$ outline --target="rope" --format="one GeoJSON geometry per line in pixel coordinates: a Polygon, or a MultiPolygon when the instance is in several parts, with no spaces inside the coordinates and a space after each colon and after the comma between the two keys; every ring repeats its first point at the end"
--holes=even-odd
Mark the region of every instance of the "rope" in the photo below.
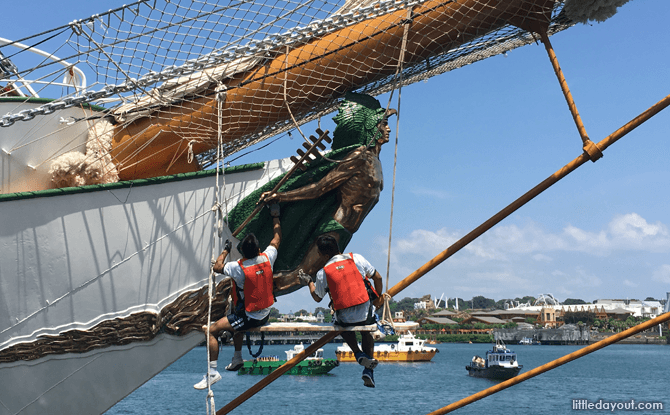
{"type": "Polygon", "coordinates": [[[287,44],[286,48],[285,61],[285,66],[286,70],[284,71],[283,94],[283,99],[291,119],[296,128],[305,141],[309,143],[309,142],[305,135],[300,128],[300,127],[295,118],[288,102],[287,95],[287,88],[288,66],[288,58],[290,50],[289,46],[287,44]]]}
{"type": "MultiPolygon", "coordinates": [[[[190,140],[188,143],[188,154],[187,159],[190,165],[193,161],[194,157],[193,144],[197,143],[199,141],[195,140],[190,140]]],[[[217,163],[219,160],[218,150],[217,150],[217,163]]],[[[220,147],[220,142],[219,140],[219,146],[217,147],[220,147]]],[[[219,139],[220,141],[220,136],[219,139]]]]}
{"type": "Polygon", "coordinates": [[[391,326],[395,332],[395,327],[390,310],[390,303],[391,297],[388,293],[389,285],[390,266],[392,235],[394,207],[395,188],[396,180],[397,163],[399,136],[400,114],[402,83],[402,73],[408,33],[411,19],[412,10],[408,9],[407,23],[405,24],[401,49],[395,76],[395,82],[388,100],[386,111],[388,112],[394,91],[397,85],[400,84],[399,90],[396,123],[393,174],[389,230],[387,262],[386,277],[386,284],[387,292],[383,294],[384,300],[384,309],[381,321],[382,325],[387,324],[391,326]]]}
{"type": "Polygon", "coordinates": [[[391,314],[390,307],[390,300],[393,298],[386,292],[382,294],[384,301],[384,308],[382,317],[381,321],[382,325],[387,324],[392,328],[393,332],[395,332],[395,326],[393,318],[391,314]]]}
{"type": "MultiPolygon", "coordinates": [[[[311,146],[313,143],[310,142],[306,136],[302,131],[298,123],[295,118],[288,102],[287,95],[287,86],[288,66],[288,61],[287,61],[290,50],[288,44],[286,47],[285,63],[285,67],[287,68],[284,72],[283,94],[284,102],[285,104],[291,119],[295,127],[302,137],[307,144],[311,146]]],[[[363,153],[364,152],[360,152],[356,157],[348,160],[338,160],[330,159],[324,155],[320,156],[329,162],[339,164],[345,161],[350,161],[362,157],[363,153]]],[[[305,160],[309,162],[309,159],[305,160]]],[[[320,125],[320,119],[319,122],[320,125]]]]}
{"type": "MultiPolygon", "coordinates": [[[[215,202],[211,210],[219,213],[215,217],[215,232],[212,239],[212,257],[210,265],[210,275],[208,281],[208,295],[209,299],[208,310],[206,336],[207,342],[209,342],[213,299],[216,281],[213,268],[216,262],[215,253],[214,249],[216,237],[221,239],[223,234],[223,218],[220,199],[221,187],[219,183],[219,172],[224,170],[219,168],[222,154],[222,105],[225,98],[225,92],[221,91],[221,83],[217,88],[217,113],[218,119],[217,138],[218,142],[217,147],[217,162],[215,184],[215,202]]],[[[210,353],[208,344],[207,351],[207,383],[208,391],[206,399],[206,410],[207,415],[214,415],[216,411],[214,396],[209,380],[210,378],[210,353]]],[[[191,159],[192,150],[190,149],[191,143],[189,143],[189,159],[191,159]]],[[[224,188],[225,186],[225,176],[224,178],[224,188]]]]}

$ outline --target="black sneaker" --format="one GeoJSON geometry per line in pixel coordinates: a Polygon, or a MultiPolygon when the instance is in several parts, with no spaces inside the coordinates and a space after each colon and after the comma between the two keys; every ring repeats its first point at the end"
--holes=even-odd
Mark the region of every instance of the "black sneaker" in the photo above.
{"type": "Polygon", "coordinates": [[[372,388],[376,387],[375,386],[374,378],[373,374],[373,370],[366,368],[363,371],[362,378],[364,382],[364,386],[372,388]]]}

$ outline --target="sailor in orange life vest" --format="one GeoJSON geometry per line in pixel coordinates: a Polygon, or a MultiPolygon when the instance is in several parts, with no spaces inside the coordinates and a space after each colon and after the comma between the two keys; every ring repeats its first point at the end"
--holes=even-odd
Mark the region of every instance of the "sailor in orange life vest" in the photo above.
{"type": "MultiPolygon", "coordinates": [[[[234,355],[231,363],[224,369],[235,372],[243,366],[242,352],[243,338],[243,331],[248,329],[265,325],[268,320],[271,307],[274,303],[272,268],[277,257],[277,252],[281,239],[281,230],[279,216],[279,204],[273,204],[270,208],[270,213],[273,218],[273,229],[274,235],[268,247],[261,253],[257,238],[251,232],[240,243],[243,258],[238,261],[224,262],[231,249],[232,244],[227,239],[223,251],[218,258],[213,268],[215,272],[224,274],[231,277],[233,281],[233,288],[231,292],[234,304],[234,310],[227,316],[220,319],[211,325],[208,341],[208,346],[210,358],[209,365],[209,385],[213,384],[221,379],[217,366],[219,347],[217,338],[219,333],[226,331],[233,333],[234,355]]],[[[197,389],[206,389],[208,382],[206,374],[202,381],[193,386],[197,389]]],[[[205,332],[207,327],[203,326],[205,332]]]]}
{"type": "MultiPolygon", "coordinates": [[[[335,324],[342,326],[357,326],[375,324],[376,318],[374,311],[373,300],[377,300],[375,305],[381,305],[381,297],[376,293],[381,293],[383,287],[381,275],[362,255],[350,253],[342,254],[335,238],[327,233],[317,237],[316,243],[319,253],[327,259],[326,265],[316,273],[316,284],[308,274],[300,273],[299,278],[302,285],[308,285],[311,295],[316,302],[320,302],[328,291],[332,301],[332,306],[335,311],[335,324]],[[372,278],[374,287],[369,283],[368,278],[372,278]]],[[[374,340],[371,332],[361,332],[363,352],[359,348],[354,331],[344,331],[341,335],[353,352],[358,363],[364,367],[362,378],[366,387],[375,387],[373,372],[378,363],[374,357],[374,340]]]]}

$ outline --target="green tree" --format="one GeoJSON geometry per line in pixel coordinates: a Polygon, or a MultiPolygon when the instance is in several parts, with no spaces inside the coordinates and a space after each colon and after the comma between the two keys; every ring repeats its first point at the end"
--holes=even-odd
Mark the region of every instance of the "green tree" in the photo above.
{"type": "Polygon", "coordinates": [[[275,319],[279,318],[281,314],[280,313],[278,309],[274,307],[271,307],[270,311],[269,318],[275,318],[275,319]]]}
{"type": "MultiPolygon", "coordinates": [[[[397,306],[395,311],[400,311],[409,312],[414,310],[414,304],[422,300],[419,298],[415,298],[405,297],[397,303],[397,306]]],[[[393,311],[394,311],[392,307],[391,309],[393,311]]]]}
{"type": "MultiPolygon", "coordinates": [[[[458,298],[458,309],[460,310],[469,309],[470,307],[470,302],[464,300],[460,298],[458,298]]],[[[448,308],[456,309],[456,304],[455,299],[450,299],[448,302],[448,308]]]]}
{"type": "Polygon", "coordinates": [[[496,301],[494,307],[497,309],[504,309],[505,307],[505,303],[511,304],[510,303],[514,300],[508,299],[502,299],[498,301],[496,301]]]}
{"type": "Polygon", "coordinates": [[[566,312],[563,319],[566,324],[576,324],[581,323],[586,325],[591,326],[595,320],[595,313],[583,311],[578,311],[576,312],[566,312]]]}
{"type": "Polygon", "coordinates": [[[481,296],[476,296],[472,298],[471,303],[473,308],[476,309],[485,309],[494,308],[496,303],[495,304],[495,300],[481,296]]]}

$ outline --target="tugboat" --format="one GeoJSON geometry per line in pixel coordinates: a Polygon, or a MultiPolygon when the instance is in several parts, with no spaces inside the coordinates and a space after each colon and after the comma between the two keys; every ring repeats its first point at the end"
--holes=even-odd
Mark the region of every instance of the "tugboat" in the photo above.
{"type": "MultiPolygon", "coordinates": [[[[381,362],[426,362],[431,360],[439,350],[434,347],[425,346],[425,340],[416,337],[409,331],[399,337],[397,343],[389,344],[376,344],[374,348],[374,358],[381,362]]],[[[336,354],[337,360],[341,362],[355,362],[356,360],[353,353],[346,343],[341,346],[337,347],[336,354]]]]}
{"type": "MultiPolygon", "coordinates": [[[[238,370],[238,375],[250,374],[251,375],[265,375],[269,374],[300,353],[305,349],[302,343],[294,346],[294,348],[285,352],[287,356],[286,360],[281,360],[276,356],[264,356],[251,360],[245,361],[243,367],[238,370]]],[[[339,361],[335,359],[324,359],[324,351],[321,347],[313,354],[305,359],[289,370],[286,374],[291,375],[301,375],[305,376],[322,375],[327,373],[335,367],[339,365],[339,361]]]]}
{"type": "Polygon", "coordinates": [[[512,350],[508,349],[502,340],[497,340],[492,350],[486,352],[486,359],[479,356],[474,356],[470,365],[466,365],[466,369],[471,377],[476,377],[503,380],[509,379],[515,376],[519,373],[523,366],[518,364],[517,355],[512,350]]]}

